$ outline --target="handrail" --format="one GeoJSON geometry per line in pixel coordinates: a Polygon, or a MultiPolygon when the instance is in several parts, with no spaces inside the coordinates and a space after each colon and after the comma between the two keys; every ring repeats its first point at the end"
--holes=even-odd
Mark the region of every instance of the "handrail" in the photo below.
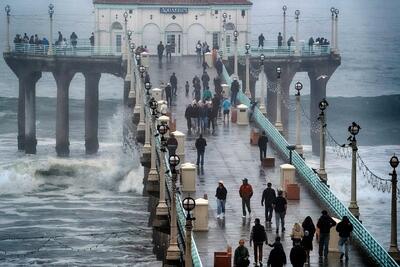
{"type": "MultiPolygon", "coordinates": [[[[334,215],[340,218],[343,216],[347,216],[353,225],[353,238],[357,241],[359,245],[379,266],[392,267],[397,267],[399,266],[393,258],[389,254],[373,237],[368,231],[352,213],[348,209],[331,191],[305,162],[297,152],[293,150],[292,157],[292,162],[301,178],[306,182],[317,196],[324,206],[328,207],[334,215]]],[[[256,106],[253,115],[259,126],[266,132],[269,138],[274,144],[277,150],[288,159],[289,157],[289,153],[287,147],[289,144],[285,139],[267,118],[262,113],[256,106]]],[[[239,90],[238,97],[239,101],[246,105],[250,106],[250,99],[239,90]]],[[[223,76],[227,84],[230,85],[232,81],[224,65],[223,67],[223,76]]]]}

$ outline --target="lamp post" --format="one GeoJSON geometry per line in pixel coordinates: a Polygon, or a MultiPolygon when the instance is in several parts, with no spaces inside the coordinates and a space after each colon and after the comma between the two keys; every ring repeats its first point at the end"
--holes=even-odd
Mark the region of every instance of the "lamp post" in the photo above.
{"type": "Polygon", "coordinates": [[[260,57],[260,66],[261,72],[260,70],[261,79],[260,84],[261,82],[260,106],[260,110],[262,114],[266,115],[265,98],[265,91],[264,68],[264,62],[265,58],[264,54],[261,54],[260,57]]]}
{"type": "Polygon", "coordinates": [[[6,48],[6,52],[10,52],[11,51],[10,40],[10,12],[11,10],[10,5],[6,5],[5,7],[6,17],[7,25],[6,36],[7,40],[6,43],[7,44],[6,48]]]}
{"type": "Polygon", "coordinates": [[[234,73],[235,77],[238,77],[238,47],[237,43],[239,34],[237,30],[236,29],[233,33],[235,46],[234,59],[234,73]]]}
{"type": "Polygon", "coordinates": [[[282,134],[283,132],[283,128],[281,116],[281,76],[281,68],[279,67],[276,68],[277,78],[277,112],[275,126],[278,131],[282,134]]]}
{"type": "Polygon", "coordinates": [[[169,118],[165,116],[162,116],[158,119],[160,123],[157,127],[158,132],[161,136],[160,141],[161,139],[161,156],[159,168],[159,177],[160,175],[159,184],[160,188],[159,189],[159,202],[156,209],[156,215],[159,216],[167,216],[168,214],[168,207],[165,200],[165,173],[164,162],[167,143],[166,145],[167,139],[166,141],[165,135],[168,132],[169,128],[167,124],[169,120],[169,118]]]}
{"type": "Polygon", "coordinates": [[[318,119],[320,122],[321,127],[320,128],[320,167],[318,171],[318,174],[321,180],[326,184],[327,182],[327,174],[325,170],[325,138],[326,132],[325,134],[326,129],[325,112],[324,113],[325,110],[329,105],[325,98],[324,98],[320,101],[319,106],[319,108],[321,112],[319,115],[318,119]]]}
{"type": "Polygon", "coordinates": [[[391,176],[392,188],[391,212],[391,240],[390,244],[389,253],[392,257],[394,259],[398,262],[400,259],[400,255],[398,247],[397,238],[397,174],[396,169],[399,164],[399,160],[397,156],[393,155],[395,156],[392,156],[389,162],[391,166],[393,169],[392,173],[388,174],[391,176]]]}
{"type": "Polygon", "coordinates": [[[330,10],[331,12],[331,46],[330,51],[334,53],[335,51],[335,10],[337,10],[333,7],[332,6],[330,10]]]}
{"type": "Polygon", "coordinates": [[[136,98],[135,86],[134,85],[135,80],[134,73],[134,63],[132,60],[133,55],[134,57],[135,45],[132,41],[129,46],[130,48],[130,52],[131,52],[129,57],[130,65],[131,65],[130,70],[131,75],[130,84],[130,89],[128,97],[129,98],[131,99],[136,98]]]}
{"type": "MultiPolygon", "coordinates": [[[[147,154],[151,153],[150,134],[151,136],[150,129],[150,124],[147,113],[145,115],[146,119],[145,120],[145,142],[143,148],[143,154],[147,154]]],[[[150,94],[149,92],[152,86],[150,82],[146,82],[145,84],[146,94],[146,103],[148,103],[149,102],[150,94]]]]}
{"type": "Polygon", "coordinates": [[[335,9],[335,39],[334,37],[335,41],[335,47],[334,49],[335,53],[339,53],[338,40],[338,19],[339,9],[335,9]]]}
{"type": "Polygon", "coordinates": [[[170,233],[169,246],[167,250],[167,257],[166,255],[167,260],[179,260],[180,256],[180,250],[178,246],[177,239],[178,232],[177,229],[177,225],[176,202],[176,192],[177,172],[176,167],[180,164],[180,159],[178,155],[170,155],[169,160],[169,164],[171,169],[172,179],[172,197],[171,204],[170,227],[170,233]]]}
{"type": "MultiPolygon", "coordinates": [[[[154,138],[151,138],[151,163],[150,170],[148,176],[148,181],[158,181],[158,173],[156,167],[156,155],[155,142],[154,138]]],[[[151,129],[154,130],[155,128],[155,121],[158,114],[157,112],[158,104],[156,100],[152,97],[149,102],[149,105],[152,112],[151,114],[152,116],[152,120],[151,129]]]]}
{"type": "Polygon", "coordinates": [[[185,267],[192,267],[193,265],[191,253],[191,247],[192,231],[193,227],[192,222],[195,218],[191,216],[190,211],[194,209],[196,205],[195,201],[194,199],[190,197],[186,197],[182,202],[183,207],[187,212],[185,230],[186,228],[185,249],[185,267]]]}
{"type": "Polygon", "coordinates": [[[296,29],[296,44],[295,55],[300,55],[300,50],[299,33],[299,18],[300,12],[299,10],[295,10],[296,29]]]}
{"type": "Polygon", "coordinates": [[[49,4],[48,8],[48,12],[50,19],[50,31],[49,42],[49,46],[48,55],[53,55],[53,22],[54,6],[53,4],[49,4]]]}
{"type": "Polygon", "coordinates": [[[130,40],[132,39],[130,38],[132,33],[130,30],[127,33],[128,38],[127,45],[127,50],[126,48],[127,54],[127,70],[125,78],[125,81],[130,81],[131,79],[131,59],[132,55],[130,47],[131,44],[130,40]]]}
{"type": "Polygon", "coordinates": [[[287,7],[285,4],[282,8],[283,12],[283,44],[286,45],[286,15],[287,7]]]}
{"type": "Polygon", "coordinates": [[[226,31],[225,26],[227,17],[227,13],[224,12],[222,15],[223,19],[223,36],[222,40],[223,54],[224,60],[227,54],[226,49],[226,31]]]}
{"type": "Polygon", "coordinates": [[[134,114],[138,114],[140,113],[141,105],[141,79],[145,70],[145,68],[141,65],[140,64],[140,54],[136,54],[135,56],[138,68],[138,72],[140,73],[140,77],[137,79],[135,79],[136,97],[136,101],[134,109],[134,114]]]}
{"type": "Polygon", "coordinates": [[[300,119],[301,121],[300,110],[300,91],[301,91],[303,87],[302,83],[298,81],[298,82],[295,83],[295,89],[297,92],[295,96],[296,96],[296,150],[298,154],[302,157],[303,157],[303,147],[301,144],[301,126],[300,119]]]}
{"type": "Polygon", "coordinates": [[[357,141],[355,137],[359,132],[361,128],[357,123],[353,122],[352,121],[352,125],[348,127],[348,131],[349,131],[351,135],[348,139],[351,142],[350,145],[352,149],[352,159],[351,180],[351,198],[349,208],[350,212],[358,219],[360,215],[359,210],[359,208],[357,204],[357,184],[356,167],[357,169],[356,162],[357,152],[358,148],[357,145],[357,141]]]}
{"type": "Polygon", "coordinates": [[[246,96],[251,97],[250,84],[250,56],[249,52],[250,48],[251,47],[249,43],[246,43],[245,46],[246,52],[245,56],[246,74],[246,82],[245,92],[246,96]]]}
{"type": "Polygon", "coordinates": [[[124,34],[125,32],[124,38],[125,42],[124,43],[124,49],[123,58],[124,60],[127,59],[128,55],[128,37],[127,39],[128,35],[127,24],[128,18],[128,14],[126,11],[123,13],[124,21],[124,34]]]}
{"type": "Polygon", "coordinates": [[[145,129],[144,114],[144,110],[143,99],[144,99],[143,95],[143,91],[142,87],[144,79],[144,73],[146,70],[146,68],[142,65],[139,66],[139,71],[141,75],[140,81],[139,82],[140,86],[138,86],[139,88],[139,100],[141,107],[140,105],[139,116],[139,123],[137,127],[137,130],[138,132],[146,130],[145,129]]]}

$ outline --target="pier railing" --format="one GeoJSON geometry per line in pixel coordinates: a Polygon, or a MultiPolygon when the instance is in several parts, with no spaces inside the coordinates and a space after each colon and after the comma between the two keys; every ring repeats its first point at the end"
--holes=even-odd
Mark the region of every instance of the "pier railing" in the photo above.
{"type": "Polygon", "coordinates": [[[92,46],[88,44],[83,43],[75,46],[69,45],[54,45],[52,48],[53,53],[49,53],[50,45],[36,44],[16,43],[12,48],[12,53],[18,54],[22,54],[34,56],[77,56],[81,57],[86,56],[121,56],[121,47],[103,46],[92,46]]]}
{"type": "MultiPolygon", "coordinates": [[[[339,200],[306,163],[296,151],[293,151],[292,158],[292,163],[295,167],[299,175],[309,186],[324,206],[328,208],[336,217],[341,218],[346,215],[350,220],[354,228],[352,236],[357,242],[363,251],[365,251],[379,266],[392,267],[397,267],[399,266],[383,247],[379,244],[357,218],[355,218],[345,205],[339,200]]],[[[253,116],[258,125],[266,132],[269,138],[273,143],[281,155],[289,159],[288,143],[285,139],[267,118],[266,118],[256,106],[253,116]]],[[[250,99],[239,90],[238,97],[240,102],[250,107],[250,99]]],[[[229,87],[232,81],[224,65],[223,72],[223,76],[229,87]]]]}

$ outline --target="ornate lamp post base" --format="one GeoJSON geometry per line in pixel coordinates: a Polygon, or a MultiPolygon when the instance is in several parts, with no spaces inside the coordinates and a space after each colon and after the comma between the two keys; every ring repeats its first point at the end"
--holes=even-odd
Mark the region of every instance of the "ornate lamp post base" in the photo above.
{"type": "MultiPolygon", "coordinates": [[[[303,158],[303,146],[301,145],[296,145],[296,148],[295,149],[298,154],[303,158]]],[[[325,174],[326,176],[326,173],[325,174]]]]}
{"type": "Polygon", "coordinates": [[[177,244],[175,243],[172,244],[171,243],[167,250],[166,260],[170,263],[172,262],[170,261],[178,261],[180,258],[180,250],[177,244]]]}
{"type": "Polygon", "coordinates": [[[318,175],[324,183],[327,183],[327,174],[325,170],[326,169],[320,169],[317,171],[318,175]]]}
{"type": "MultiPolygon", "coordinates": [[[[261,113],[265,116],[267,116],[267,113],[265,105],[262,103],[261,102],[260,107],[259,109],[261,113]]],[[[261,99],[260,102],[262,101],[261,99]]]]}
{"type": "Polygon", "coordinates": [[[168,207],[166,203],[167,202],[159,202],[156,208],[156,215],[159,216],[168,216],[168,207]]]}
{"type": "Polygon", "coordinates": [[[396,246],[392,246],[390,247],[388,252],[391,257],[398,263],[400,262],[400,253],[397,247],[396,246]]]}
{"type": "Polygon", "coordinates": [[[275,127],[282,135],[283,133],[283,126],[281,122],[277,122],[275,123],[275,127]]]}
{"type": "Polygon", "coordinates": [[[354,216],[358,219],[360,215],[359,210],[359,208],[356,202],[350,202],[350,204],[348,208],[349,210],[353,215],[354,216]]]}

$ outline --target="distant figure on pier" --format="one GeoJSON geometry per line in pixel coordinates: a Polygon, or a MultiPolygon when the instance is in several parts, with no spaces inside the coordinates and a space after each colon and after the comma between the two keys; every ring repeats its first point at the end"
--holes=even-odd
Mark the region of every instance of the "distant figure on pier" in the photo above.
{"type": "Polygon", "coordinates": [[[276,233],[280,232],[279,231],[279,224],[281,224],[282,230],[283,233],[285,230],[285,218],[287,207],[287,202],[285,198],[283,196],[283,192],[282,190],[278,190],[278,195],[273,203],[273,206],[275,211],[276,229],[276,233]]]}
{"type": "Polygon", "coordinates": [[[73,33],[70,35],[70,42],[73,48],[75,49],[77,45],[77,41],[78,37],[75,32],[71,32],[73,33]]]}
{"type": "Polygon", "coordinates": [[[327,257],[328,253],[329,246],[330,232],[331,227],[335,226],[336,222],[329,216],[327,211],[323,209],[322,214],[317,223],[317,227],[318,227],[320,231],[319,238],[319,256],[322,257],[322,256],[327,257]]]}
{"type": "Polygon", "coordinates": [[[186,81],[185,86],[185,96],[188,97],[189,93],[190,86],[188,81],[186,81]]]}
{"type": "Polygon", "coordinates": [[[263,246],[264,242],[268,245],[268,241],[266,232],[264,226],[260,224],[260,219],[256,218],[254,222],[254,226],[252,228],[250,238],[250,247],[253,241],[254,255],[254,265],[257,266],[262,266],[263,252],[263,246]]]}
{"type": "Polygon", "coordinates": [[[273,216],[273,206],[272,206],[276,198],[276,194],[274,188],[273,190],[272,185],[269,181],[267,184],[267,188],[265,189],[264,190],[262,195],[261,206],[264,206],[265,203],[265,221],[269,224],[271,224],[272,214],[273,216]]]}
{"type": "Polygon", "coordinates": [[[240,88],[239,82],[238,82],[236,77],[234,77],[234,79],[232,83],[231,84],[231,104],[232,106],[236,106],[236,101],[237,95],[239,91],[239,86],[240,88]]]}
{"type": "Polygon", "coordinates": [[[295,41],[292,35],[287,41],[287,45],[290,49],[291,43],[295,41]]]}
{"type": "Polygon", "coordinates": [[[307,257],[305,249],[301,246],[300,241],[296,241],[293,245],[293,246],[290,252],[290,261],[293,267],[303,267],[307,259],[307,257]]]}
{"type": "Polygon", "coordinates": [[[160,42],[157,47],[157,50],[159,61],[162,62],[162,58],[164,50],[165,49],[164,46],[161,41],[160,42]]]}
{"type": "Polygon", "coordinates": [[[313,37],[310,37],[308,42],[309,50],[309,51],[313,51],[314,40],[313,37]]]}
{"type": "Polygon", "coordinates": [[[313,249],[313,238],[316,231],[316,229],[311,217],[309,216],[307,216],[303,222],[302,225],[304,232],[304,236],[301,243],[306,252],[307,256],[307,260],[309,263],[309,254],[313,249]]]}
{"type": "Polygon", "coordinates": [[[268,260],[267,265],[273,267],[281,267],[287,263],[286,255],[284,251],[283,247],[280,243],[280,237],[278,236],[277,235],[276,240],[273,246],[274,247],[271,251],[268,260]]]}
{"type": "Polygon", "coordinates": [[[262,164],[263,159],[267,158],[266,157],[267,150],[268,138],[266,135],[265,131],[262,131],[262,133],[258,140],[258,144],[260,155],[260,160],[262,164]]]}
{"type": "Polygon", "coordinates": [[[67,39],[65,38],[64,37],[61,43],[61,47],[64,55],[66,55],[66,51],[68,46],[67,39]]]}
{"type": "Polygon", "coordinates": [[[248,267],[250,263],[249,257],[249,253],[248,249],[244,246],[245,242],[244,238],[239,241],[239,246],[235,249],[234,258],[234,267],[248,267]]]}
{"type": "Polygon", "coordinates": [[[341,252],[340,256],[340,260],[342,261],[344,256],[345,256],[346,262],[349,258],[348,254],[349,238],[353,230],[353,226],[349,220],[347,216],[343,216],[342,221],[337,224],[336,229],[336,230],[339,234],[340,239],[339,240],[338,244],[340,252],[341,252]]]}
{"type": "Polygon", "coordinates": [[[277,40],[278,44],[278,48],[281,48],[283,43],[283,38],[281,34],[281,32],[279,32],[278,35],[277,40]]]}
{"type": "Polygon", "coordinates": [[[245,218],[246,216],[246,207],[249,214],[249,217],[251,217],[251,208],[250,201],[253,195],[253,191],[252,186],[248,183],[248,179],[246,178],[245,177],[242,181],[243,183],[240,188],[239,190],[239,194],[242,200],[242,210],[243,216],[241,217],[245,218]]]}
{"type": "Polygon", "coordinates": [[[172,44],[168,42],[166,45],[165,50],[166,48],[166,56],[167,60],[170,59],[171,59],[172,53],[172,48],[173,50],[172,44]]]}
{"type": "Polygon", "coordinates": [[[219,218],[223,219],[225,215],[225,206],[227,194],[227,191],[222,180],[221,179],[218,183],[218,186],[216,190],[216,194],[215,196],[217,199],[217,217],[219,220],[219,218]]]}
{"type": "Polygon", "coordinates": [[[200,62],[202,58],[201,51],[202,53],[202,45],[200,41],[199,39],[196,45],[195,49],[197,56],[198,62],[200,62]]]}
{"type": "Polygon", "coordinates": [[[92,31],[90,38],[89,37],[90,45],[93,47],[95,43],[95,39],[94,34],[92,31]]]}
{"type": "Polygon", "coordinates": [[[167,83],[167,85],[164,90],[165,90],[166,97],[167,103],[168,101],[168,106],[171,107],[172,103],[172,88],[170,83],[167,83]]]}
{"type": "Polygon", "coordinates": [[[258,38],[258,47],[259,49],[261,46],[262,50],[264,46],[264,42],[265,38],[262,33],[261,33],[258,38]]]}
{"type": "Polygon", "coordinates": [[[176,155],[176,150],[178,146],[178,142],[173,133],[170,133],[169,137],[167,141],[167,148],[169,152],[170,157],[172,155],[176,155]]]}
{"type": "Polygon", "coordinates": [[[177,94],[177,85],[178,81],[176,76],[175,73],[174,71],[170,78],[170,81],[172,89],[172,95],[176,96],[177,94]]]}
{"type": "Polygon", "coordinates": [[[61,45],[61,44],[63,40],[63,36],[61,32],[59,30],[58,33],[58,43],[56,44],[61,45]]]}
{"type": "Polygon", "coordinates": [[[197,161],[196,165],[199,166],[200,166],[201,163],[201,169],[203,169],[204,163],[204,159],[205,147],[207,146],[207,142],[206,141],[203,137],[201,133],[197,139],[196,138],[195,146],[197,150],[197,161]]]}
{"type": "Polygon", "coordinates": [[[190,104],[186,107],[185,114],[185,118],[187,121],[188,134],[191,134],[192,124],[193,107],[192,104],[190,104]]]}
{"type": "Polygon", "coordinates": [[[218,76],[221,76],[223,71],[223,64],[221,59],[219,57],[216,61],[216,67],[215,65],[217,72],[218,76]]]}

